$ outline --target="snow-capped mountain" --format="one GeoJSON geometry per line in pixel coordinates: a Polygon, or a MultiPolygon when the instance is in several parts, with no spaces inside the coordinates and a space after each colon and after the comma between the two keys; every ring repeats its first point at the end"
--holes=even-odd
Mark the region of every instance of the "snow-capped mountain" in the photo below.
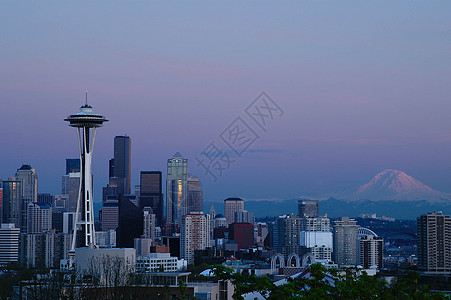
{"type": "Polygon", "coordinates": [[[430,202],[447,201],[451,199],[451,195],[437,191],[424,184],[403,172],[398,170],[393,170],[389,169],[378,174],[369,182],[359,187],[352,197],[353,199],[384,200],[412,201],[425,200],[430,202]]]}

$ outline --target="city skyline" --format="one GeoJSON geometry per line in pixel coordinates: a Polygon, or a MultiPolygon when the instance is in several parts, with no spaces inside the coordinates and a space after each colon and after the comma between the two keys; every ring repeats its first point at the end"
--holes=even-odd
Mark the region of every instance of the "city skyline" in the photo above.
{"type": "Polygon", "coordinates": [[[108,183],[108,161],[113,155],[113,137],[126,134],[133,139],[132,170],[132,187],[139,183],[140,171],[157,170],[165,173],[167,159],[178,150],[191,161],[190,171],[203,182],[206,202],[219,202],[228,197],[280,199],[294,198],[310,193],[328,192],[368,182],[374,175],[386,169],[400,169],[439,191],[451,193],[451,155],[451,121],[448,117],[450,88],[448,83],[450,78],[449,40],[445,38],[451,22],[446,14],[450,4],[445,3],[435,6],[420,4],[406,6],[395,2],[389,12],[382,6],[360,3],[323,5],[316,3],[302,3],[284,6],[267,3],[258,8],[246,3],[240,13],[225,4],[223,10],[207,3],[200,12],[189,6],[173,8],[165,4],[136,6],[118,4],[105,8],[101,23],[98,17],[103,5],[93,4],[87,9],[74,5],[39,6],[3,2],[0,21],[4,48],[0,59],[1,105],[0,120],[8,146],[1,149],[2,163],[0,178],[7,180],[23,164],[30,164],[39,174],[39,193],[59,194],[61,175],[65,173],[65,158],[77,158],[74,133],[64,126],[61,119],[84,103],[84,90],[89,90],[89,102],[112,120],[98,138],[93,168],[95,202],[101,202],[101,188],[108,183]],[[194,158],[232,122],[264,90],[286,113],[265,132],[256,130],[260,138],[217,182],[212,182],[194,162],[194,158]],[[125,25],[119,28],[115,21],[120,15],[125,25]],[[274,170],[283,170],[276,179],[273,175],[274,170]],[[347,20],[340,17],[346,10],[347,20]]]}

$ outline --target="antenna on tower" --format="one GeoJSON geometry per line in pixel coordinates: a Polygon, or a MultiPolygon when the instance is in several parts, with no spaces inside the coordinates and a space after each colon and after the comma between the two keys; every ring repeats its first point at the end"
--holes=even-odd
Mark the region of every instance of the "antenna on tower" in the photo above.
{"type": "Polygon", "coordinates": [[[87,96],[88,98],[87,94],[88,96],[88,91],[85,92],[85,97],[86,101],[85,99],[86,103],[85,103],[87,107],[88,103],[87,96]]]}

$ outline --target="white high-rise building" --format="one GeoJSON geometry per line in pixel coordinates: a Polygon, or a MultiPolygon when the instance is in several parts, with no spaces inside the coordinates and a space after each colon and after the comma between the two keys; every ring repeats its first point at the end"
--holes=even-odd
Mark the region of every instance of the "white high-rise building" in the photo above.
{"type": "Polygon", "coordinates": [[[181,258],[186,259],[190,265],[191,264],[194,263],[194,250],[203,250],[210,246],[210,215],[197,212],[193,212],[185,216],[181,231],[181,258]]]}
{"type": "Polygon", "coordinates": [[[239,198],[228,198],[224,200],[224,215],[229,225],[235,222],[235,213],[244,210],[244,200],[239,198]]]}
{"type": "Polygon", "coordinates": [[[315,256],[316,260],[320,260],[331,261],[332,257],[333,243],[333,235],[330,228],[330,219],[326,216],[322,217],[303,217],[301,225],[302,230],[300,233],[300,244],[304,251],[302,252],[310,252],[315,256]]]}
{"type": "Polygon", "coordinates": [[[52,229],[52,210],[50,204],[46,203],[28,202],[27,219],[27,233],[29,234],[38,233],[42,233],[43,231],[52,229]]]}
{"type": "Polygon", "coordinates": [[[19,240],[20,228],[16,228],[13,223],[2,223],[0,226],[0,266],[5,265],[8,263],[18,263],[19,244],[19,240]]]}

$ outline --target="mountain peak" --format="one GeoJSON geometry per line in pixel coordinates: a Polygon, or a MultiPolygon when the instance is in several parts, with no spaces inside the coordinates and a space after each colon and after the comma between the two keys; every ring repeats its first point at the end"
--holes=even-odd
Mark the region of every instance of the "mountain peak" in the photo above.
{"type": "Polygon", "coordinates": [[[406,201],[425,200],[432,201],[447,200],[450,198],[447,194],[436,191],[400,170],[391,169],[387,169],[373,177],[369,183],[363,185],[358,189],[353,198],[358,199],[383,200],[397,200],[406,201]]]}

